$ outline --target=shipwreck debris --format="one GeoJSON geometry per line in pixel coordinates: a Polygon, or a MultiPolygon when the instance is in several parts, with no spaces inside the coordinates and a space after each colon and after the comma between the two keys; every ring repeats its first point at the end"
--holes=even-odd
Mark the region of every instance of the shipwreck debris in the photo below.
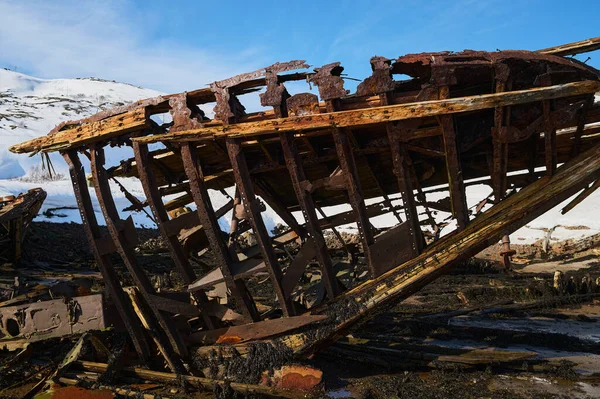
{"type": "Polygon", "coordinates": [[[28,226],[37,215],[46,197],[46,192],[40,188],[36,188],[17,196],[0,197],[0,258],[4,261],[16,262],[22,257],[22,243],[26,235],[28,226]]]}
{"type": "MultiPolygon", "coordinates": [[[[58,126],[49,135],[10,147],[15,154],[59,151],[66,160],[87,237],[110,298],[141,362],[156,362],[156,348],[173,374],[125,367],[123,373],[164,381],[180,378],[196,385],[222,388],[225,379],[231,389],[272,394],[288,377],[316,387],[322,376],[309,371],[283,369],[284,361],[309,357],[346,335],[349,331],[421,289],[479,251],[501,240],[505,268],[510,269],[510,233],[582,190],[567,211],[597,188],[600,175],[600,104],[594,102],[594,94],[600,90],[600,71],[563,55],[597,49],[598,38],[583,42],[540,51],[473,51],[412,54],[393,59],[372,57],[372,73],[352,95],[345,89],[341,63],[331,63],[308,73],[304,60],[281,63],[215,83],[208,88],[151,99],[58,126]],[[123,220],[111,194],[110,180],[122,176],[138,177],[147,198],[134,206],[149,207],[185,290],[164,290],[153,283],[136,256],[137,234],[131,218],[123,220]],[[472,214],[466,203],[466,188],[475,179],[493,189],[472,214]],[[106,234],[99,228],[83,167],[89,161],[94,188],[107,228],[106,234]],[[106,165],[105,153],[111,144],[132,148],[132,157],[115,165],[106,165]],[[448,213],[457,230],[440,238],[441,225],[432,218],[430,207],[448,213]],[[306,80],[317,85],[319,93],[288,94],[284,82],[306,80]],[[261,104],[272,109],[248,113],[241,100],[262,88],[261,104]],[[288,225],[270,235],[264,217],[267,206],[288,225]],[[345,261],[337,261],[325,232],[331,230],[349,256],[345,261]],[[356,223],[357,242],[347,244],[336,228],[347,223],[356,223]],[[391,212],[398,223],[390,228],[377,229],[372,218],[391,212]],[[136,287],[122,287],[114,259],[119,259],[136,287]],[[216,267],[198,274],[197,259],[209,251],[216,267]],[[437,202],[426,201],[427,190],[444,190],[449,196],[437,202]],[[169,112],[174,123],[159,125],[150,117],[169,112]],[[349,210],[326,216],[323,207],[346,204],[349,210]],[[228,200],[219,208],[210,190],[225,192],[228,200]],[[230,232],[223,232],[219,221],[231,212],[230,232]],[[199,107],[216,102],[213,120],[199,107]],[[254,277],[265,276],[262,295],[257,293],[254,277]],[[188,376],[191,367],[205,377],[188,376]],[[265,382],[276,387],[258,385],[266,371],[265,382]],[[400,75],[409,75],[409,80],[394,80],[400,75]],[[240,365],[252,372],[242,375],[240,365]],[[303,214],[301,223],[293,213],[303,214]]],[[[104,372],[109,366],[73,361],[79,366],[104,372]]],[[[468,359],[447,357],[441,360],[478,363],[479,352],[468,359]]],[[[529,354],[507,354],[511,361],[527,359],[529,354]]],[[[71,385],[73,380],[63,376],[60,381],[71,385]]],[[[0,308],[13,315],[18,309],[0,308]]],[[[14,327],[3,327],[13,337],[14,327]]]]}

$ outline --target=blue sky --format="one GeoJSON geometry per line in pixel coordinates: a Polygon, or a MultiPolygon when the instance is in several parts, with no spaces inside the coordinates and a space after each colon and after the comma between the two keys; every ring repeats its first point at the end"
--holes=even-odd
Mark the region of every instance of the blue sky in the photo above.
{"type": "MultiPolygon", "coordinates": [[[[414,52],[473,49],[489,50],[504,49],[537,49],[593,37],[600,35],[600,1],[517,0],[397,1],[340,1],[336,2],[310,1],[198,1],[124,0],[120,1],[52,0],[0,0],[0,66],[45,78],[97,77],[126,82],[166,92],[174,92],[203,87],[206,83],[282,61],[304,58],[313,67],[340,60],[349,76],[363,79],[370,74],[369,58],[375,54],[391,58],[414,52]]],[[[589,53],[591,65],[600,68],[600,52],[589,53]]]]}

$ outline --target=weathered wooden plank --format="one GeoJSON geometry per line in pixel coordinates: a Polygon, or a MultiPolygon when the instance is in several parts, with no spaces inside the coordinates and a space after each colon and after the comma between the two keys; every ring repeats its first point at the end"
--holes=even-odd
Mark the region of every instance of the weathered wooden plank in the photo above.
{"type": "Polygon", "coordinates": [[[591,186],[586,188],[576,197],[568,204],[561,210],[561,214],[565,214],[571,210],[580,203],[596,191],[600,186],[600,179],[597,179],[591,186]]]}
{"type": "Polygon", "coordinates": [[[538,53],[554,55],[561,56],[574,55],[594,51],[600,49],[600,37],[597,37],[575,42],[553,47],[542,49],[537,51],[538,53]]]}
{"type": "Polygon", "coordinates": [[[600,81],[582,81],[553,86],[508,92],[466,97],[393,105],[363,109],[325,113],[305,116],[282,118],[189,130],[175,133],[134,138],[133,140],[147,143],[163,141],[191,140],[198,141],[205,139],[210,140],[221,137],[238,137],[294,131],[301,131],[337,127],[355,127],[400,120],[452,114],[473,111],[509,105],[521,104],[577,95],[594,93],[600,90],[600,81]]]}
{"type": "Polygon", "coordinates": [[[44,136],[22,143],[10,147],[10,151],[17,153],[24,153],[44,151],[46,152],[59,151],[64,151],[100,140],[106,140],[134,130],[140,130],[149,126],[144,108],[137,108],[130,111],[104,119],[75,127],[75,128],[62,130],[52,135],[44,136]]]}
{"type": "Polygon", "coordinates": [[[239,343],[261,339],[285,333],[310,324],[327,319],[327,316],[321,315],[304,315],[268,320],[255,323],[231,327],[208,331],[203,331],[192,334],[186,338],[189,342],[203,345],[217,343],[239,343]]]}
{"type": "Polygon", "coordinates": [[[234,139],[228,139],[227,143],[227,147],[236,182],[236,185],[240,192],[243,204],[246,209],[246,213],[252,226],[262,256],[269,273],[282,310],[285,316],[295,315],[295,311],[291,299],[285,297],[281,284],[282,273],[275,254],[273,250],[272,243],[260,214],[258,200],[255,194],[253,184],[241,146],[240,140],[234,139]]]}

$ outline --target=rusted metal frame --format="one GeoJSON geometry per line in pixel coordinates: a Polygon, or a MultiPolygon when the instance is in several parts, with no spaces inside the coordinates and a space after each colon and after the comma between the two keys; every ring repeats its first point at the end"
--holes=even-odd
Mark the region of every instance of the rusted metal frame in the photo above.
{"type": "Polygon", "coordinates": [[[370,247],[374,242],[374,237],[370,222],[366,212],[364,199],[359,179],[356,165],[349,141],[347,129],[341,128],[334,128],[332,132],[340,165],[346,181],[348,198],[356,217],[356,221],[359,233],[359,238],[363,248],[366,262],[373,275],[377,275],[376,265],[373,265],[370,247]]]}
{"type": "Polygon", "coordinates": [[[226,284],[230,291],[235,303],[244,317],[248,322],[259,321],[260,317],[255,303],[247,289],[243,280],[236,280],[232,270],[233,262],[229,249],[222,236],[218,222],[204,179],[204,172],[199,162],[197,153],[189,142],[184,142],[181,147],[181,153],[185,171],[189,179],[191,194],[197,207],[197,213],[222,273],[226,284]]]}
{"type": "Polygon", "coordinates": [[[265,181],[253,178],[255,191],[283,220],[298,236],[302,238],[306,237],[306,230],[298,223],[296,219],[287,208],[286,206],[277,196],[265,181]]]}
{"type": "MultiPolygon", "coordinates": [[[[446,164],[448,176],[449,189],[453,212],[453,216],[457,219],[458,230],[464,229],[469,221],[468,210],[460,160],[457,143],[457,139],[454,124],[454,117],[451,115],[443,115],[438,118],[441,128],[442,126],[444,144],[446,155],[446,164]]],[[[449,98],[449,86],[443,86],[439,88],[439,99],[445,99],[449,98]]]]}
{"type": "Polygon", "coordinates": [[[76,150],[71,150],[62,154],[69,167],[69,171],[83,226],[95,259],[102,275],[107,291],[115,306],[128,332],[137,353],[142,361],[146,361],[152,354],[144,332],[139,323],[135,312],[126,294],[121,288],[120,279],[116,272],[108,254],[101,254],[95,242],[103,238],[93,209],[89,192],[87,188],[87,181],[84,170],[76,150]]]}
{"type": "MultiPolygon", "coordinates": [[[[138,168],[138,175],[159,230],[166,243],[176,268],[184,283],[187,285],[194,281],[197,277],[190,263],[183,247],[179,241],[177,234],[169,233],[167,224],[170,222],[169,216],[166,210],[156,183],[156,178],[150,166],[152,162],[152,156],[149,152],[147,144],[133,143],[133,148],[134,154],[138,168]]],[[[203,291],[192,294],[201,310],[201,316],[207,328],[212,329],[217,327],[206,310],[206,303],[208,299],[203,291]]]]}
{"type": "Polygon", "coordinates": [[[336,280],[332,261],[329,255],[328,251],[319,222],[314,202],[310,191],[306,185],[311,183],[306,178],[304,170],[298,150],[294,140],[294,134],[290,132],[280,134],[280,139],[286,163],[292,182],[293,187],[304,217],[309,235],[316,247],[316,258],[321,268],[323,275],[323,280],[326,291],[330,299],[334,298],[340,292],[340,288],[336,280]]]}
{"type": "Polygon", "coordinates": [[[584,104],[580,111],[577,128],[574,139],[573,145],[572,156],[578,155],[580,151],[581,138],[585,129],[585,123],[589,109],[593,106],[595,98],[592,94],[584,104]]]}
{"type": "Polygon", "coordinates": [[[132,243],[130,243],[121,228],[126,223],[120,218],[112,196],[106,171],[104,169],[104,150],[100,144],[94,144],[91,150],[91,164],[92,176],[99,203],[107,225],[112,240],[127,269],[131,275],[145,301],[152,311],[160,327],[154,326],[153,330],[160,336],[161,329],[169,342],[168,351],[172,349],[173,353],[164,353],[170,358],[166,361],[171,364],[180,364],[177,356],[187,357],[187,347],[167,314],[163,314],[153,303],[153,298],[156,293],[148,277],[137,263],[132,243]]]}
{"type": "Polygon", "coordinates": [[[272,243],[260,214],[260,206],[253,187],[251,176],[249,172],[246,160],[241,147],[241,140],[237,139],[229,138],[226,141],[227,149],[234,173],[234,177],[243,203],[246,210],[247,217],[249,218],[258,244],[280,304],[284,316],[291,316],[296,314],[291,298],[286,298],[281,285],[282,273],[272,246],[272,243]]]}
{"type": "Polygon", "coordinates": [[[420,254],[423,245],[422,232],[419,223],[418,213],[415,200],[410,170],[412,163],[407,148],[407,143],[400,141],[404,129],[400,126],[395,126],[387,123],[386,127],[394,168],[394,173],[396,176],[404,207],[405,215],[411,234],[410,240],[415,254],[420,254]]]}
{"type": "Polygon", "coordinates": [[[540,133],[534,133],[527,141],[526,145],[528,154],[529,154],[528,167],[529,181],[532,182],[536,180],[536,174],[535,169],[537,165],[538,155],[539,155],[539,151],[538,147],[540,139],[540,133]]]}

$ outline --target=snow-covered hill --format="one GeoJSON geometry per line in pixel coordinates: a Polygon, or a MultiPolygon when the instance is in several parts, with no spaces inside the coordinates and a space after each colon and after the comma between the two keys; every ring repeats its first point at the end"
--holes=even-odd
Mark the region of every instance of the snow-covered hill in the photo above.
{"type": "MultiPolygon", "coordinates": [[[[159,92],[126,84],[90,78],[82,79],[59,79],[45,80],[0,68],[0,179],[19,177],[27,173],[32,166],[40,163],[39,157],[16,156],[7,152],[9,146],[46,134],[62,121],[80,119],[94,114],[105,109],[161,94],[159,92]]],[[[55,168],[64,169],[64,162],[54,162],[55,168]]],[[[53,160],[60,158],[54,155],[53,160]]]]}

